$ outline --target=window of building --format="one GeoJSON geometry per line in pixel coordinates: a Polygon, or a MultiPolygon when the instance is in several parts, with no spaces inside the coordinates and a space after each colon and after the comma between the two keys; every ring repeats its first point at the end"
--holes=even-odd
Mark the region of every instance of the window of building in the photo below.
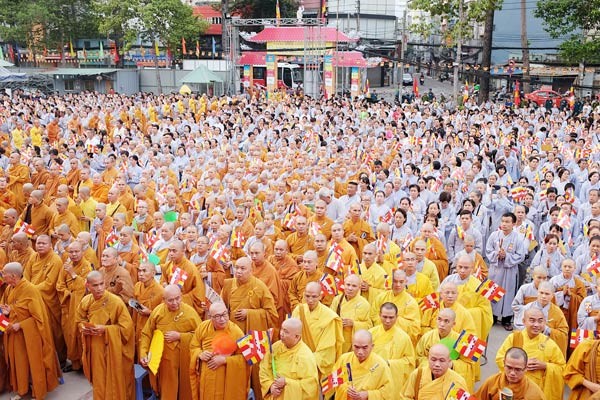
{"type": "Polygon", "coordinates": [[[95,89],[95,81],[91,80],[85,80],[84,83],[84,90],[87,91],[94,91],[95,89]]]}
{"type": "Polygon", "coordinates": [[[64,87],[65,91],[74,91],[74,89],[75,83],[73,79],[66,79],[68,80],[64,80],[64,87]]]}
{"type": "Polygon", "coordinates": [[[216,24],[217,25],[222,24],[222,18],[220,17],[212,17],[210,21],[212,24],[216,24]]]}

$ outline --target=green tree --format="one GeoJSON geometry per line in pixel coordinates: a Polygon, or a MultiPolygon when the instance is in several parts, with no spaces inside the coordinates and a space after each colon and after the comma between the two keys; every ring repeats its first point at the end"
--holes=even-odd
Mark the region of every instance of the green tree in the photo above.
{"type": "MultiPolygon", "coordinates": [[[[100,31],[108,35],[113,35],[117,38],[122,38],[125,48],[129,47],[139,39],[145,42],[154,44],[158,42],[159,46],[168,48],[174,53],[180,45],[182,37],[186,39],[191,44],[208,28],[209,23],[194,16],[191,7],[184,4],[179,0],[133,0],[125,2],[121,0],[97,0],[96,8],[101,18],[100,31]]],[[[159,93],[163,93],[158,66],[158,56],[153,51],[159,93]]]]}
{"type": "Polygon", "coordinates": [[[568,36],[567,40],[561,45],[561,56],[568,62],[579,62],[596,63],[600,62],[600,0],[577,1],[569,0],[539,0],[534,15],[544,20],[546,31],[554,38],[568,36]]]}
{"type": "MultiPolygon", "coordinates": [[[[230,2],[230,12],[240,14],[242,18],[275,18],[277,0],[234,0],[230,2]]],[[[299,3],[295,0],[280,0],[280,10],[282,18],[295,18],[299,3]]]]}

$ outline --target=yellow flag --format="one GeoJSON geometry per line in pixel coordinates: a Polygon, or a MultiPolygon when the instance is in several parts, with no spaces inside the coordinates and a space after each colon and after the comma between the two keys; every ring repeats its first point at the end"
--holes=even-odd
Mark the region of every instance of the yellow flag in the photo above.
{"type": "Polygon", "coordinates": [[[163,332],[159,330],[155,330],[151,341],[150,348],[148,352],[148,367],[152,373],[156,375],[159,368],[162,356],[164,345],[164,336],[163,332]]]}
{"type": "Polygon", "coordinates": [[[155,53],[158,58],[159,54],[160,56],[159,49],[158,39],[155,39],[155,53]]]}
{"type": "Polygon", "coordinates": [[[70,48],[70,55],[73,59],[74,58],[76,54],[75,54],[72,41],[70,38],[70,44],[69,42],[70,48]]]}

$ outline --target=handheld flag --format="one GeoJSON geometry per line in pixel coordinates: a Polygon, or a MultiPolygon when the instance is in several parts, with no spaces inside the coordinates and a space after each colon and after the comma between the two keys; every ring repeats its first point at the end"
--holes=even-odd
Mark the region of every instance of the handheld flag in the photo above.
{"type": "Polygon", "coordinates": [[[586,268],[587,272],[596,276],[600,274],[600,260],[596,255],[591,261],[586,268]]]}
{"type": "Polygon", "coordinates": [[[185,55],[187,54],[187,50],[185,38],[183,36],[181,41],[182,49],[182,54],[185,55]]]}
{"type": "Polygon", "coordinates": [[[331,275],[325,272],[320,280],[320,284],[324,292],[331,295],[337,295],[338,293],[337,289],[336,278],[331,275]]]}
{"type": "Polygon", "coordinates": [[[178,285],[181,289],[184,285],[184,284],[188,277],[187,273],[180,268],[178,266],[173,272],[169,283],[172,285],[178,285]]]}
{"type": "Polygon", "coordinates": [[[279,26],[281,18],[280,4],[279,0],[277,0],[276,3],[276,14],[277,26],[279,26]]]}
{"type": "Polygon", "coordinates": [[[439,309],[440,307],[439,298],[438,293],[434,292],[422,298],[419,302],[419,304],[421,311],[424,311],[428,309],[439,309]]]}
{"type": "Polygon", "coordinates": [[[245,235],[241,232],[239,232],[235,229],[233,229],[231,235],[231,246],[235,248],[243,248],[245,244],[246,240],[245,235]]]}
{"type": "Polygon", "coordinates": [[[476,290],[476,292],[492,302],[497,302],[506,294],[506,290],[500,286],[496,283],[489,279],[486,279],[480,284],[476,290]]]}
{"type": "Polygon", "coordinates": [[[477,400],[475,397],[463,389],[458,387],[455,383],[452,383],[449,390],[446,395],[444,399],[445,400],[477,400]]]}
{"type": "Polygon", "coordinates": [[[107,234],[105,242],[107,246],[112,247],[116,246],[119,242],[119,237],[116,231],[113,229],[107,234]]]}
{"type": "Polygon", "coordinates": [[[332,244],[327,258],[325,264],[326,267],[337,273],[339,269],[343,264],[342,258],[341,256],[343,252],[343,248],[336,242],[332,243],[332,244]]]}
{"type": "Polygon", "coordinates": [[[206,282],[204,282],[205,287],[206,299],[209,304],[213,304],[218,302],[222,302],[222,299],[218,293],[206,282]]]}
{"type": "Polygon", "coordinates": [[[0,332],[5,332],[5,331],[8,327],[10,325],[10,321],[9,320],[5,315],[1,314],[0,315],[0,332]]]}
{"type": "Polygon", "coordinates": [[[15,234],[20,232],[25,233],[28,238],[30,238],[35,234],[35,230],[32,225],[24,221],[20,218],[19,218],[16,223],[14,227],[13,232],[15,234]]]}
{"type": "Polygon", "coordinates": [[[570,340],[570,348],[574,348],[580,343],[585,340],[590,338],[593,339],[598,339],[600,336],[598,331],[594,330],[576,329],[571,331],[570,340]]]}
{"type": "Polygon", "coordinates": [[[333,372],[326,377],[322,379],[321,383],[322,393],[325,394],[334,389],[338,387],[344,383],[343,375],[343,371],[341,367],[333,372]]]}
{"type": "Polygon", "coordinates": [[[464,329],[460,334],[454,346],[454,347],[461,355],[474,361],[478,361],[480,357],[484,354],[486,347],[486,342],[472,334],[468,334],[464,329]]]}
{"type": "Polygon", "coordinates": [[[237,345],[240,350],[244,358],[249,365],[257,364],[262,359],[259,359],[254,347],[252,334],[248,334],[237,341],[237,345]]]}

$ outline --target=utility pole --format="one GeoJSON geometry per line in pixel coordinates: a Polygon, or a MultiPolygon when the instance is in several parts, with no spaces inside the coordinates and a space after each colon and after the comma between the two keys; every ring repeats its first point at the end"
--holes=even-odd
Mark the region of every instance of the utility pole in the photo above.
{"type": "Polygon", "coordinates": [[[402,30],[401,41],[400,64],[400,73],[398,77],[400,86],[400,95],[402,95],[403,87],[404,65],[405,51],[406,41],[407,16],[407,12],[408,2],[403,12],[403,17],[402,30]]]}
{"type": "Polygon", "coordinates": [[[493,24],[496,4],[495,1],[491,3],[486,11],[483,41],[482,56],[482,71],[480,72],[481,80],[481,85],[479,95],[479,104],[486,102],[489,98],[491,78],[491,53],[493,34],[493,24]]]}
{"type": "Polygon", "coordinates": [[[360,32],[360,0],[357,0],[356,7],[356,20],[357,32],[360,32]]]}
{"type": "Polygon", "coordinates": [[[521,10],[521,40],[522,54],[523,88],[523,93],[530,93],[530,70],[529,51],[528,47],[527,24],[527,0],[521,0],[520,8],[521,10]]]}
{"type": "Polygon", "coordinates": [[[455,104],[458,104],[459,86],[459,69],[461,64],[462,50],[462,24],[464,17],[464,9],[463,0],[459,0],[459,17],[458,21],[459,27],[457,44],[456,49],[456,56],[454,65],[453,88],[453,99],[455,104]]]}

